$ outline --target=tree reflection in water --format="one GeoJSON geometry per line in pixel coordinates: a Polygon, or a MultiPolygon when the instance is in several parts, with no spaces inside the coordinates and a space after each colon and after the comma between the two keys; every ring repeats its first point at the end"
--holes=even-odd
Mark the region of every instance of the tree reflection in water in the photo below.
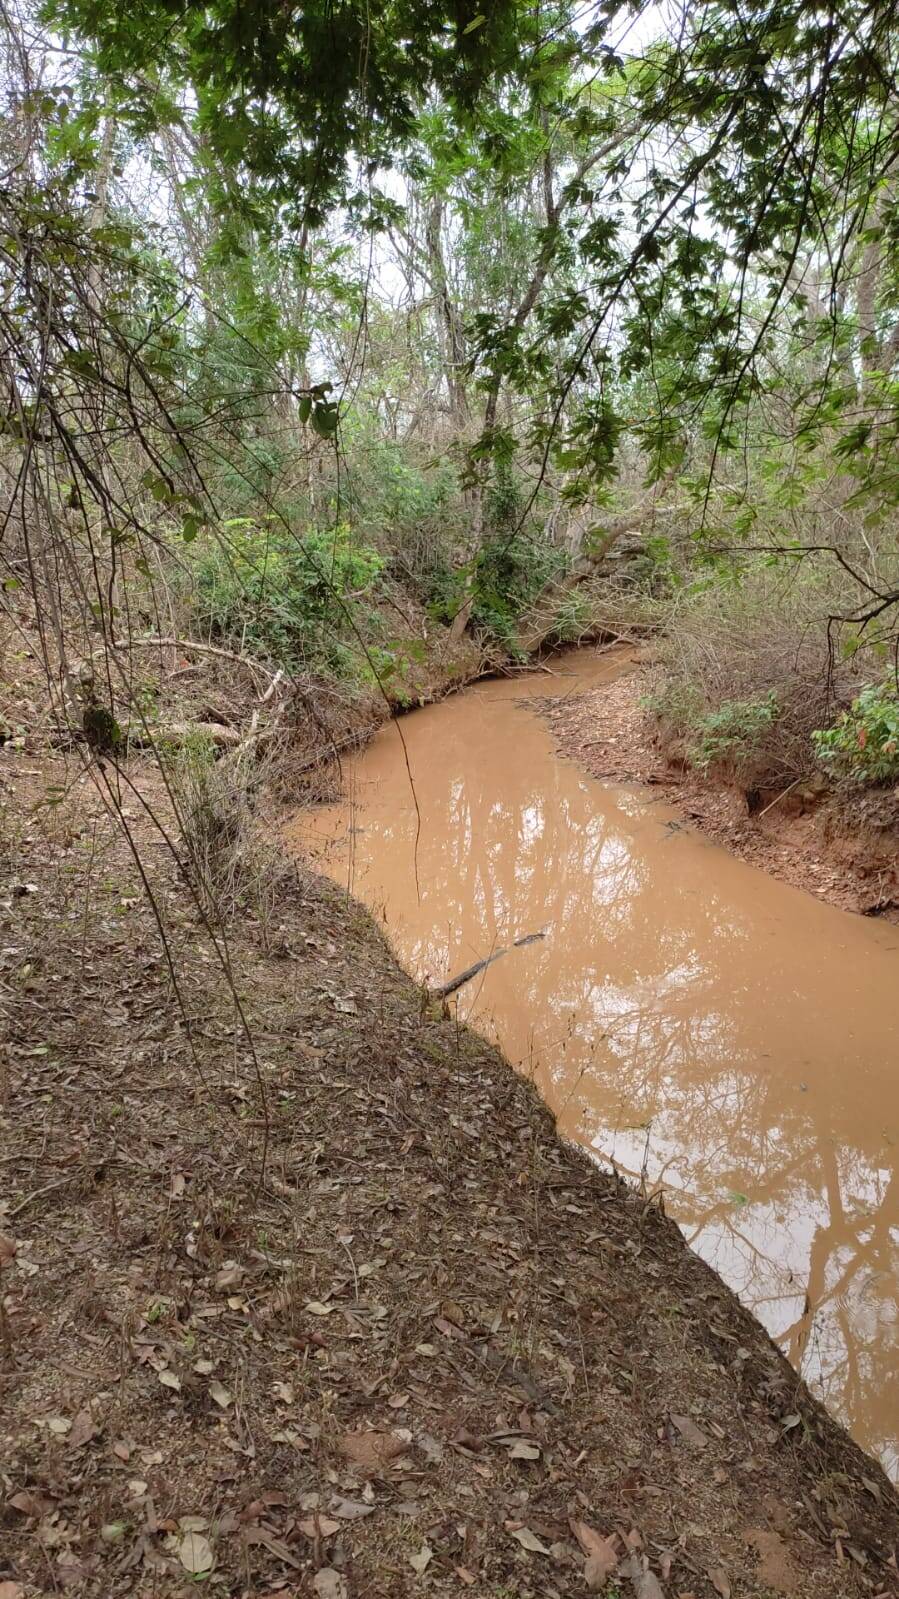
{"type": "Polygon", "coordinates": [[[496,1038],[507,1055],[535,1079],[564,1132],[651,1189],[662,1188],[688,1239],[752,1308],[857,1438],[897,1471],[896,1252],[899,1206],[894,1157],[897,1095],[899,931],[850,917],[747,867],[680,827],[649,795],[605,788],[556,755],[539,716],[519,702],[523,685],[489,685],[406,719],[403,727],[421,820],[415,867],[417,816],[395,730],[387,728],[352,765],[353,807],[316,814],[306,841],[337,877],[385,915],[392,942],[412,974],[438,982],[525,933],[545,928],[546,939],[507,953],[457,995],[460,1016],[496,1038]]]}

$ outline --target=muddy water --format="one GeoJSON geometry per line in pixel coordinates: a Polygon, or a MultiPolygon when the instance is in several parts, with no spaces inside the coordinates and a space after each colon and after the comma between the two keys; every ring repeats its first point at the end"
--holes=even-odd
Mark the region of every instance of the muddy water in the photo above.
{"type": "Polygon", "coordinates": [[[651,1191],[661,1189],[688,1239],[761,1319],[834,1413],[897,1475],[899,1414],[896,1253],[899,1242],[899,929],[853,917],[760,873],[682,827],[650,791],[606,787],[555,753],[548,730],[527,696],[578,691],[623,667],[580,651],[564,659],[561,676],[488,683],[402,720],[414,797],[396,724],[387,727],[347,769],[350,803],[302,817],[297,834],[323,867],[383,916],[397,954],[414,977],[438,984],[492,951],[540,929],[546,937],[504,954],[450,1002],[537,1082],[565,1134],[651,1191]]]}

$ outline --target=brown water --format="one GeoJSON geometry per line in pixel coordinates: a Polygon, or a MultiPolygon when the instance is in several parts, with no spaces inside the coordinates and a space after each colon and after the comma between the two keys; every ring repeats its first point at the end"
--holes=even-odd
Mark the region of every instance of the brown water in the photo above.
{"type": "Polygon", "coordinates": [[[382,915],[398,956],[413,976],[436,984],[517,937],[542,929],[546,938],[507,952],[449,1002],[536,1081],[564,1133],[653,1192],[660,1188],[689,1240],[761,1319],[831,1409],[895,1476],[899,1471],[899,1398],[897,1314],[899,1071],[899,929],[851,916],[762,874],[681,826],[650,792],[601,785],[554,751],[547,726],[525,697],[578,691],[622,668],[583,650],[564,659],[560,676],[487,683],[402,720],[415,799],[396,723],[386,727],[346,771],[350,803],[300,817],[296,834],[324,868],[382,915]]]}

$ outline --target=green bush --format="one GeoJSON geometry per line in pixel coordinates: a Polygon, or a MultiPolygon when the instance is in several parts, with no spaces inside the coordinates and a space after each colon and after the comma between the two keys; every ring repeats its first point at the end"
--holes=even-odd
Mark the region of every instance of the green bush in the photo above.
{"type": "Polygon", "coordinates": [[[224,524],[221,538],[192,548],[194,586],[193,603],[198,622],[210,634],[246,651],[263,655],[290,670],[324,668],[343,676],[351,675],[357,654],[353,651],[351,617],[358,612],[360,621],[365,621],[357,602],[371,593],[384,564],[378,552],[358,542],[346,524],[330,530],[311,530],[298,539],[248,518],[236,518],[224,524]]]}
{"type": "Polygon", "coordinates": [[[899,697],[895,678],[889,678],[880,683],[866,685],[833,727],[813,732],[813,741],[818,758],[828,768],[859,783],[878,783],[899,780],[899,697]]]}
{"type": "Polygon", "coordinates": [[[383,552],[388,574],[411,590],[423,604],[431,600],[435,575],[450,567],[466,510],[456,469],[447,459],[433,458],[433,451],[377,437],[372,428],[350,416],[344,426],[342,442],[346,451],[346,468],[342,485],[342,504],[365,541],[383,552]]]}
{"type": "Polygon", "coordinates": [[[713,710],[704,713],[696,719],[694,736],[688,748],[688,758],[700,771],[719,764],[730,764],[736,767],[743,766],[761,744],[778,717],[780,710],[777,694],[772,690],[760,698],[725,701],[713,710]]]}
{"type": "MultiPolygon", "coordinates": [[[[472,625],[478,633],[514,652],[515,637],[518,621],[552,578],[562,574],[566,565],[565,556],[558,548],[524,531],[503,537],[490,537],[475,557],[473,581],[472,625]]],[[[463,570],[445,568],[434,575],[429,611],[436,620],[449,622],[463,603],[467,575],[463,570]]]]}

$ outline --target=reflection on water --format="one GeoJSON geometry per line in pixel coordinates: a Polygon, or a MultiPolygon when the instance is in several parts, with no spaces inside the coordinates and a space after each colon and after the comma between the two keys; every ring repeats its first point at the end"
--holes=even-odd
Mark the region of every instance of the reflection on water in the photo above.
{"type": "MultiPolygon", "coordinates": [[[[411,973],[436,983],[525,934],[544,928],[547,937],[499,958],[451,1002],[537,1082],[564,1133],[652,1190],[662,1188],[688,1239],[757,1314],[828,1404],[896,1475],[899,1466],[896,1289],[899,1195],[895,1170],[899,1045],[899,930],[851,917],[756,871],[679,826],[651,794],[602,786],[556,755],[544,723],[523,701],[533,682],[486,684],[402,722],[421,826],[395,726],[386,728],[347,771],[352,803],[300,818],[296,836],[327,870],[384,915],[392,942],[411,973]]],[[[587,686],[610,669],[582,651],[564,678],[539,680],[541,694],[587,686]]]]}

